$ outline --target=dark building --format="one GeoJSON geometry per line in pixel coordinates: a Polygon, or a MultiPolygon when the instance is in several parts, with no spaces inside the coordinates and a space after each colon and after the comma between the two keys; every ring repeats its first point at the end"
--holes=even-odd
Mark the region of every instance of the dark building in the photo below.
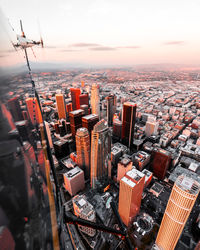
{"type": "Polygon", "coordinates": [[[153,173],[158,179],[163,180],[165,178],[166,172],[168,168],[171,161],[171,156],[170,152],[167,151],[162,149],[156,149],[158,150],[154,150],[153,155],[153,161],[152,163],[153,173]]]}
{"type": "Polygon", "coordinates": [[[53,143],[55,154],[55,156],[59,159],[64,157],[68,155],[69,153],[69,148],[68,141],[58,140],[60,141],[57,141],[53,143]]]}
{"type": "Polygon", "coordinates": [[[88,93],[83,93],[85,94],[80,94],[79,99],[80,106],[81,105],[88,105],[89,107],[89,97],[88,93]]]}
{"type": "Polygon", "coordinates": [[[79,97],[81,93],[80,89],[78,88],[72,88],[70,89],[71,93],[72,107],[73,111],[74,110],[80,109],[80,101],[79,97]]]}
{"type": "Polygon", "coordinates": [[[83,116],[82,119],[82,127],[84,127],[88,129],[89,133],[91,133],[91,130],[92,132],[94,126],[99,120],[99,119],[98,115],[94,114],[90,114],[90,115],[83,116]]]}
{"type": "Polygon", "coordinates": [[[15,122],[22,120],[23,120],[23,117],[19,102],[18,97],[15,97],[9,100],[8,101],[8,106],[13,118],[15,122]]]}
{"type": "Polygon", "coordinates": [[[116,111],[116,96],[112,94],[106,97],[107,105],[107,118],[108,126],[112,126],[113,124],[113,116],[116,111]]]}
{"type": "Polygon", "coordinates": [[[88,105],[84,104],[82,105],[80,105],[80,109],[83,109],[84,111],[85,116],[86,115],[90,114],[89,113],[88,105]]]}
{"type": "Polygon", "coordinates": [[[80,109],[76,109],[78,110],[71,111],[69,114],[70,121],[71,131],[72,135],[75,136],[76,134],[77,129],[81,127],[82,127],[82,118],[84,115],[84,110],[80,109]]]}
{"type": "Polygon", "coordinates": [[[134,133],[134,129],[136,121],[136,109],[137,105],[135,103],[131,102],[125,102],[123,106],[123,113],[122,130],[122,140],[125,144],[129,146],[129,148],[131,147],[133,143],[134,133]]]}
{"type": "Polygon", "coordinates": [[[113,137],[117,137],[115,138],[120,139],[121,138],[122,128],[122,121],[121,121],[118,119],[114,119],[113,124],[113,137]]]}

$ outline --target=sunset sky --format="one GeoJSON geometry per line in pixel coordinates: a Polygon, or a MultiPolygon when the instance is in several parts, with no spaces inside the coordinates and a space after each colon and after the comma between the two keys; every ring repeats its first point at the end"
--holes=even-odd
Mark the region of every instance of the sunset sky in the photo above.
{"type": "Polygon", "coordinates": [[[166,63],[191,64],[200,65],[200,16],[199,12],[200,8],[200,0],[91,0],[59,0],[55,1],[49,0],[35,1],[25,0],[0,0],[0,4],[1,8],[13,27],[16,33],[20,33],[19,19],[22,19],[25,33],[29,39],[39,40],[39,25],[41,30],[46,49],[35,48],[35,52],[37,59],[33,58],[31,50],[29,53],[31,60],[38,61],[80,63],[99,65],[124,65],[166,63]]]}

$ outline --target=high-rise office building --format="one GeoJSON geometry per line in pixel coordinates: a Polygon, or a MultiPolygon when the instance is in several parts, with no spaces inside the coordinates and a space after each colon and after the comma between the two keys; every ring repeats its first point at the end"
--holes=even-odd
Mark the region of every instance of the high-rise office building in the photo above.
{"type": "MultiPolygon", "coordinates": [[[[72,200],[74,210],[74,214],[78,217],[83,218],[81,219],[87,220],[92,222],[96,222],[96,216],[95,211],[92,205],[87,201],[85,196],[83,195],[76,195],[72,200]]],[[[79,225],[79,230],[80,230],[85,233],[92,237],[93,236],[95,235],[96,231],[97,230],[88,227],[79,225]]]]}
{"type": "Polygon", "coordinates": [[[119,182],[125,175],[125,174],[133,168],[133,164],[131,160],[127,158],[122,158],[119,162],[117,168],[117,181],[119,182]]]}
{"type": "Polygon", "coordinates": [[[99,119],[98,115],[94,114],[90,114],[90,115],[83,116],[82,119],[82,127],[84,127],[88,129],[89,133],[91,133],[91,130],[92,132],[94,126],[99,120],[99,119]]]}
{"type": "Polygon", "coordinates": [[[23,120],[23,118],[22,111],[20,106],[18,97],[14,97],[14,98],[8,100],[8,106],[13,118],[15,122],[23,120]]]}
{"type": "Polygon", "coordinates": [[[132,170],[127,172],[125,176],[120,180],[119,201],[119,205],[118,210],[121,218],[123,222],[127,227],[135,216],[139,213],[144,186],[145,180],[145,175],[141,172],[133,168],[132,170]]]}
{"type": "Polygon", "coordinates": [[[71,111],[69,114],[70,123],[71,131],[72,135],[75,136],[76,134],[77,129],[82,127],[82,118],[84,115],[84,110],[80,109],[76,109],[78,110],[71,111]]]}
{"type": "Polygon", "coordinates": [[[42,115],[40,111],[39,105],[36,98],[27,98],[26,101],[27,110],[32,124],[34,125],[39,124],[43,122],[42,115]]]}
{"type": "Polygon", "coordinates": [[[115,119],[113,122],[113,137],[116,137],[117,139],[121,139],[122,129],[122,121],[118,120],[120,119],[115,119]]]}
{"type": "Polygon", "coordinates": [[[160,227],[156,240],[156,244],[160,250],[161,249],[170,250],[175,248],[177,243],[186,223],[189,216],[196,200],[200,189],[200,184],[196,181],[188,177],[181,175],[177,179],[174,185],[170,196],[168,202],[162,221],[160,227]]]}
{"type": "Polygon", "coordinates": [[[170,164],[171,160],[171,156],[170,152],[167,151],[163,149],[158,149],[153,152],[153,161],[152,163],[153,173],[158,179],[163,180],[165,178],[166,172],[170,164]]]}
{"type": "Polygon", "coordinates": [[[45,121],[45,123],[44,121],[46,129],[47,135],[47,136],[49,143],[50,148],[53,148],[53,144],[51,134],[49,123],[45,121]]]}
{"type": "Polygon", "coordinates": [[[66,113],[65,104],[64,95],[62,94],[56,94],[56,102],[58,114],[59,119],[66,119],[66,113]]]}
{"type": "Polygon", "coordinates": [[[79,97],[81,93],[81,90],[78,88],[70,88],[71,95],[72,105],[72,109],[75,110],[80,109],[80,101],[79,97]]]}
{"type": "Polygon", "coordinates": [[[98,115],[99,118],[100,116],[100,105],[99,90],[99,86],[98,86],[95,84],[93,84],[91,90],[91,102],[92,114],[94,114],[98,115]]]}
{"type": "Polygon", "coordinates": [[[116,111],[116,96],[112,94],[110,94],[110,95],[106,97],[107,107],[107,118],[108,126],[112,126],[113,124],[113,116],[116,111]]]}
{"type": "Polygon", "coordinates": [[[123,113],[122,130],[122,138],[123,142],[129,146],[129,148],[131,147],[133,143],[134,133],[134,129],[136,121],[136,109],[137,105],[135,103],[131,102],[125,102],[123,106],[123,113]]]}
{"type": "Polygon", "coordinates": [[[80,106],[83,105],[87,105],[89,108],[89,97],[88,93],[82,93],[84,94],[80,94],[79,98],[80,106]]]}
{"type": "Polygon", "coordinates": [[[88,128],[81,127],[83,128],[79,128],[76,133],[76,147],[77,159],[77,163],[79,166],[81,168],[85,170],[85,176],[88,178],[90,175],[90,138],[89,133],[87,129],[88,128]]]}
{"type": "Polygon", "coordinates": [[[106,121],[102,119],[102,120],[97,123],[94,127],[92,132],[91,145],[91,187],[95,189],[97,182],[101,179],[105,177],[108,177],[108,170],[110,158],[111,148],[111,134],[106,121]]]}

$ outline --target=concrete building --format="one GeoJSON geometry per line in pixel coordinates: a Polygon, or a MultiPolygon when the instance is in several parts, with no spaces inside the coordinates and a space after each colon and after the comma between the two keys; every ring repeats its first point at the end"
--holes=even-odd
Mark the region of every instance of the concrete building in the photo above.
{"type": "MultiPolygon", "coordinates": [[[[78,217],[83,218],[81,219],[87,220],[92,222],[96,222],[96,216],[95,211],[92,205],[87,201],[85,196],[83,195],[78,195],[74,197],[72,201],[73,202],[74,214],[78,217]]],[[[92,237],[93,236],[95,235],[96,231],[95,229],[84,226],[78,226],[81,231],[92,237]]]]}
{"type": "Polygon", "coordinates": [[[40,111],[39,105],[37,99],[35,98],[27,98],[26,101],[26,103],[28,114],[32,124],[33,125],[39,124],[43,122],[42,115],[40,111]]]}
{"type": "Polygon", "coordinates": [[[133,218],[139,213],[144,186],[145,180],[145,175],[141,172],[135,169],[131,169],[133,170],[127,172],[125,176],[120,180],[119,201],[119,205],[118,210],[121,218],[123,222],[126,226],[129,226],[133,218]]]}
{"type": "Polygon", "coordinates": [[[58,114],[59,119],[66,119],[66,113],[64,95],[62,94],[56,94],[56,103],[58,114]]]}
{"type": "Polygon", "coordinates": [[[97,123],[94,127],[93,132],[92,130],[91,147],[91,187],[94,188],[99,180],[103,178],[108,177],[108,168],[110,163],[111,143],[111,133],[109,129],[106,121],[102,119],[102,120],[97,123]]]}
{"type": "Polygon", "coordinates": [[[118,163],[117,170],[117,181],[120,182],[120,181],[125,175],[125,174],[133,168],[133,164],[131,160],[127,158],[122,158],[120,162],[118,163]]]}
{"type": "Polygon", "coordinates": [[[69,113],[70,125],[72,135],[75,136],[76,134],[77,129],[82,127],[82,118],[84,115],[84,110],[80,109],[78,109],[73,111],[72,111],[69,113]]]}
{"type": "Polygon", "coordinates": [[[69,193],[72,197],[73,196],[79,192],[79,191],[84,189],[85,187],[84,172],[78,167],[76,167],[71,170],[64,174],[63,173],[64,180],[64,184],[65,188],[69,193]]]}
{"type": "Polygon", "coordinates": [[[91,90],[91,104],[92,114],[94,114],[98,115],[99,119],[100,117],[100,105],[99,90],[99,86],[95,84],[93,84],[91,90]]]}
{"type": "Polygon", "coordinates": [[[146,137],[147,135],[148,137],[152,135],[156,135],[157,133],[158,127],[158,123],[155,121],[148,120],[146,123],[145,130],[146,137]]]}
{"type": "Polygon", "coordinates": [[[132,146],[133,142],[134,135],[134,131],[136,120],[136,109],[137,105],[135,103],[131,102],[125,102],[123,106],[123,113],[122,130],[122,139],[125,144],[128,145],[129,149],[132,146]]]}
{"type": "Polygon", "coordinates": [[[193,207],[199,192],[200,188],[200,184],[196,181],[188,177],[182,175],[178,177],[178,178],[174,185],[167,205],[160,227],[156,240],[156,245],[161,249],[170,250],[175,248],[181,234],[193,207]]]}
{"type": "Polygon", "coordinates": [[[76,147],[77,159],[77,163],[80,168],[85,170],[85,176],[88,178],[90,175],[90,138],[89,133],[87,129],[88,128],[80,128],[77,130],[76,137],[76,147]]]}
{"type": "Polygon", "coordinates": [[[112,126],[113,124],[113,116],[116,111],[116,96],[112,94],[106,97],[107,107],[107,118],[108,126],[112,126]]]}

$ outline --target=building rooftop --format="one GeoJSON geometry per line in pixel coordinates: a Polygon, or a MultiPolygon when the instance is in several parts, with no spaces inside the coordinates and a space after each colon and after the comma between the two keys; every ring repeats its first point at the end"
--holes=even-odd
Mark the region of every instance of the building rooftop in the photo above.
{"type": "Polygon", "coordinates": [[[131,187],[134,187],[136,184],[131,180],[124,176],[121,180],[121,181],[125,183],[131,187]]]}

